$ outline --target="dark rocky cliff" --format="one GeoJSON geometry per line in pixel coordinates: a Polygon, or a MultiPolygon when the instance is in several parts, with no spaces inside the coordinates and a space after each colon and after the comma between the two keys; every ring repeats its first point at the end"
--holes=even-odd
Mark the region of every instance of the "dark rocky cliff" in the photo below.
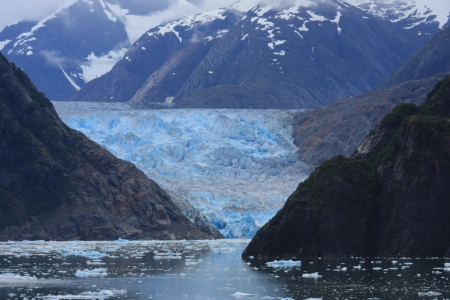
{"type": "Polygon", "coordinates": [[[51,103],[42,93],[38,92],[24,72],[11,64],[0,53],[0,240],[44,239],[61,240],[104,240],[121,238],[136,239],[192,239],[220,237],[219,232],[211,232],[209,228],[194,225],[183,215],[164,190],[146,176],[132,164],[118,159],[103,148],[80,133],[69,128],[59,119],[51,103]]]}
{"type": "Polygon", "coordinates": [[[256,235],[244,252],[243,256],[258,255],[285,255],[308,256],[337,255],[358,255],[363,256],[384,255],[431,256],[450,256],[450,185],[450,77],[447,77],[434,88],[423,105],[419,107],[413,104],[401,104],[384,117],[383,121],[371,132],[351,158],[338,156],[321,164],[306,181],[300,184],[297,189],[289,198],[285,205],[256,235]]]}

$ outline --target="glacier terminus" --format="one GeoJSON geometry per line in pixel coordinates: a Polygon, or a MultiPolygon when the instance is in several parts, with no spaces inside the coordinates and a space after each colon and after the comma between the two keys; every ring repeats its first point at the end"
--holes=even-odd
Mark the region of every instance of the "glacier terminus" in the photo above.
{"type": "Polygon", "coordinates": [[[210,109],[134,110],[129,104],[121,103],[53,102],[58,113],[64,122],[72,128],[82,132],[118,157],[134,163],[149,177],[157,181],[172,197],[182,209],[194,222],[199,218],[218,229],[226,238],[251,237],[280,209],[289,195],[294,191],[299,182],[304,180],[310,171],[310,167],[298,158],[297,148],[293,143],[293,118],[303,110],[210,109]],[[191,206],[199,210],[199,215],[191,206]]]}

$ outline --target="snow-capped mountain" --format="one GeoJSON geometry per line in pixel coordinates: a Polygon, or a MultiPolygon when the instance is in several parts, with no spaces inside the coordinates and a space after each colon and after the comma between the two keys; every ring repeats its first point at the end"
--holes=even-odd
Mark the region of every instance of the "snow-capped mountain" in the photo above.
{"type": "Polygon", "coordinates": [[[363,10],[372,15],[377,16],[404,27],[404,28],[413,30],[417,32],[417,34],[433,35],[450,24],[450,2],[443,0],[377,0],[347,0],[345,1],[363,10]]]}
{"type": "Polygon", "coordinates": [[[287,2],[271,1],[255,6],[241,16],[238,21],[230,16],[224,17],[225,12],[238,14],[244,7],[232,6],[225,10],[204,13],[151,29],[132,46],[123,59],[106,75],[92,81],[75,96],[75,101],[131,101],[145,107],[160,105],[180,107],[250,108],[308,108],[326,105],[340,99],[360,94],[378,88],[388,76],[416,50],[442,27],[441,23],[434,22],[430,12],[411,14],[402,17],[392,18],[399,4],[395,2],[389,11],[377,1],[367,8],[367,3],[354,0],[358,7],[342,1],[332,0],[297,0],[287,2]],[[194,39],[184,37],[192,35],[192,19],[198,28],[209,28],[199,32],[194,39]],[[217,20],[229,21],[221,26],[217,26],[217,20]],[[423,15],[427,16],[427,20],[419,22],[423,15]],[[211,22],[211,15],[216,17],[211,22]]]}
{"type": "Polygon", "coordinates": [[[258,229],[273,216],[284,203],[286,198],[309,173],[309,167],[297,158],[297,149],[293,143],[293,118],[300,111],[269,110],[131,110],[126,103],[53,102],[62,120],[71,127],[82,132],[105,147],[118,157],[132,162],[170,193],[173,199],[187,201],[205,215],[209,222],[215,225],[225,237],[253,236],[258,229]]]}
{"type": "MultiPolygon", "coordinates": [[[[239,21],[242,15],[236,8],[219,9],[183,18],[177,21],[158,26],[149,30],[133,44],[121,61],[117,63],[111,71],[98,79],[94,80],[78,93],[74,99],[84,101],[97,101],[124,102],[130,100],[134,95],[154,73],[162,74],[170,77],[169,89],[175,90],[179,88],[199,62],[203,59],[213,45],[233,26],[239,21]],[[180,71],[174,71],[178,67],[180,71]]],[[[171,97],[174,92],[162,90],[164,101],[171,97]]]]}
{"type": "MultiPolygon", "coordinates": [[[[368,27],[381,27],[369,19],[383,19],[398,27],[402,27],[422,37],[410,40],[407,47],[414,50],[447,24],[450,3],[443,1],[414,0],[410,1],[374,0],[324,1],[297,0],[285,1],[265,1],[258,7],[258,0],[240,0],[225,10],[235,12],[240,18],[226,18],[228,23],[219,25],[211,19],[211,12],[161,26],[161,36],[170,40],[160,42],[167,53],[159,54],[160,49],[148,49],[152,55],[141,55],[143,60],[129,64],[123,62],[118,68],[119,78],[115,75],[88,87],[75,99],[94,101],[128,101],[148,81],[134,101],[143,103],[172,101],[176,103],[184,97],[184,106],[231,106],[223,103],[222,94],[248,104],[243,107],[274,107],[265,103],[289,98],[294,94],[303,94],[308,100],[320,98],[320,105],[329,102],[331,98],[342,98],[371,89],[392,67],[388,65],[404,61],[407,54],[396,48],[396,43],[390,43],[395,54],[385,52],[386,57],[392,57],[387,65],[383,62],[373,70],[366,71],[374,76],[366,82],[330,82],[332,88],[339,88],[334,95],[328,95],[308,80],[312,76],[318,81],[327,82],[326,75],[315,73],[316,69],[329,69],[329,60],[312,66],[309,62],[292,62],[285,56],[302,55],[308,59],[314,56],[317,64],[317,52],[323,45],[322,40],[326,36],[330,44],[337,43],[339,52],[346,51],[342,36],[332,32],[344,28],[348,35],[355,34],[345,26],[352,26],[364,30],[368,27]],[[248,64],[236,70],[231,68],[225,78],[215,79],[214,70],[197,70],[205,73],[203,77],[188,80],[191,74],[195,77],[199,74],[192,72],[205,60],[211,60],[210,52],[225,50],[208,42],[212,37],[229,39],[223,30],[231,30],[246,12],[249,18],[240,22],[246,31],[239,38],[246,36],[241,45],[235,44],[248,52],[253,51],[250,62],[261,62],[268,59],[283,73],[272,73],[278,79],[268,78],[266,68],[250,72],[248,64]],[[366,26],[353,22],[344,26],[348,19],[344,11],[349,8],[349,3],[359,8],[361,18],[367,18],[366,26]],[[266,81],[272,81],[273,86],[285,85],[282,91],[259,92],[260,88],[270,86],[266,81]],[[189,39],[175,46],[170,39],[172,32],[175,36],[192,35],[189,39]],[[298,77],[296,72],[287,77],[289,66],[306,71],[310,76],[298,77]],[[261,53],[263,44],[273,44],[272,59],[261,53]],[[273,41],[282,42],[302,51],[289,52],[273,41]],[[189,20],[195,22],[195,27],[209,30],[195,33],[188,24],[189,20]],[[206,38],[207,45],[202,47],[193,42],[206,38]],[[304,45],[294,41],[299,36],[295,31],[305,38],[304,45]],[[263,82],[253,82],[251,78],[266,76],[263,82]],[[261,28],[258,35],[256,27],[248,26],[249,20],[261,28]],[[301,86],[292,81],[292,76],[305,83],[301,86]],[[244,43],[253,43],[259,39],[261,43],[249,47],[244,43]],[[328,23],[322,32],[317,31],[318,26],[328,23]],[[142,71],[143,66],[152,65],[149,71],[142,71]],[[181,58],[192,62],[180,64],[181,58]],[[282,28],[281,35],[273,28],[282,28]],[[178,57],[173,55],[186,48],[178,57]],[[287,96],[284,91],[295,90],[287,96]],[[206,98],[211,98],[210,103],[204,103],[206,98]],[[284,17],[287,24],[278,21],[284,17]],[[166,74],[180,75],[172,78],[166,74]],[[111,87],[112,82],[120,86],[111,87]],[[243,73],[235,76],[234,71],[243,73]],[[270,22],[274,27],[267,27],[270,22]]],[[[125,53],[131,45],[149,29],[167,21],[212,5],[192,5],[209,1],[177,0],[181,8],[170,13],[162,13],[173,5],[174,1],[96,0],[70,0],[48,17],[38,22],[21,22],[4,28],[0,35],[0,51],[28,73],[40,90],[53,100],[65,100],[72,96],[88,82],[105,74],[122,58],[132,56],[125,53]]],[[[354,72],[352,68],[335,69],[332,64],[330,79],[343,77],[354,72]]],[[[242,64],[238,52],[224,52],[231,61],[223,64],[242,64]]],[[[361,43],[366,43],[357,35],[348,42],[351,48],[358,48],[361,43]]],[[[364,35],[378,37],[386,34],[383,30],[371,28],[364,35]]],[[[343,64],[362,64],[364,60],[347,61],[343,60],[343,64]]],[[[324,51],[336,56],[336,51],[325,46],[324,51]]],[[[376,40],[373,44],[377,47],[385,43],[376,40]]],[[[372,54],[364,49],[360,49],[362,53],[372,54]]],[[[402,34],[404,40],[409,39],[407,34],[402,34]]],[[[295,106],[291,103],[278,106],[295,106]]],[[[390,38],[396,38],[394,33],[390,38]]]]}
{"type": "Polygon", "coordinates": [[[120,60],[127,49],[144,33],[149,29],[168,19],[182,16],[195,8],[191,0],[186,0],[182,6],[189,9],[172,16],[163,12],[172,5],[168,0],[154,1],[112,0],[108,1],[98,0],[67,0],[50,15],[38,22],[18,21],[4,28],[0,33],[0,51],[18,66],[27,72],[37,87],[53,100],[64,100],[74,95],[85,83],[106,73],[120,60]]]}
{"type": "Polygon", "coordinates": [[[24,26],[22,22],[5,28],[0,36],[0,40],[4,40],[1,51],[18,66],[26,71],[32,79],[35,85],[51,99],[56,100],[62,100],[71,96],[88,81],[103,74],[112,68],[112,67],[125,51],[129,44],[128,36],[123,23],[119,21],[107,4],[101,0],[85,1],[77,1],[67,2],[51,15],[39,22],[31,28],[14,37],[1,38],[4,33],[24,26]]]}

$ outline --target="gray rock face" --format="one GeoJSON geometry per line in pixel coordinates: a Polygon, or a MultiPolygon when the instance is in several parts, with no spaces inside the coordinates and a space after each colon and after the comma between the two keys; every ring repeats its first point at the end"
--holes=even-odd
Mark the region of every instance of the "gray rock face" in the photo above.
{"type": "Polygon", "coordinates": [[[186,218],[165,191],[146,176],[132,164],[118,159],[103,148],[80,133],[70,129],[59,119],[50,101],[38,92],[26,75],[0,55],[0,240],[42,239],[63,240],[110,240],[119,238],[138,239],[192,239],[220,237],[219,232],[212,232],[208,228],[204,232],[186,218]]]}
{"type": "Polygon", "coordinates": [[[450,73],[443,73],[426,79],[409,81],[389,88],[376,90],[351,98],[338,101],[328,106],[311,110],[297,117],[294,124],[295,142],[299,149],[299,157],[312,166],[317,166],[324,161],[338,155],[351,156],[371,130],[382,120],[384,115],[391,111],[395,106],[404,103],[422,104],[426,99],[427,94],[438,81],[450,75],[450,73]]]}
{"type": "Polygon", "coordinates": [[[450,138],[448,131],[450,112],[450,76],[438,83],[429,94],[425,103],[419,107],[412,104],[402,104],[393,109],[369,135],[351,158],[338,156],[323,163],[297,189],[289,198],[282,210],[258,232],[244,252],[243,256],[258,255],[264,256],[289,255],[321,256],[326,255],[389,256],[450,256],[449,220],[450,202],[450,138]]]}

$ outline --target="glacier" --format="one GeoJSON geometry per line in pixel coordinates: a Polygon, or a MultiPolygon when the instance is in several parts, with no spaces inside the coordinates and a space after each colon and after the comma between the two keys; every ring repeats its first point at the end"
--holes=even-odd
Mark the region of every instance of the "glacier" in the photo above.
{"type": "Polygon", "coordinates": [[[83,133],[104,147],[118,157],[133,163],[168,192],[190,219],[202,218],[205,222],[216,227],[227,238],[250,237],[278,211],[299,183],[309,175],[311,168],[297,157],[297,148],[293,143],[293,118],[303,110],[166,109],[156,110],[136,110],[126,103],[109,103],[53,102],[60,117],[68,126],[83,133]],[[193,212],[192,206],[201,213],[193,212]]]}

